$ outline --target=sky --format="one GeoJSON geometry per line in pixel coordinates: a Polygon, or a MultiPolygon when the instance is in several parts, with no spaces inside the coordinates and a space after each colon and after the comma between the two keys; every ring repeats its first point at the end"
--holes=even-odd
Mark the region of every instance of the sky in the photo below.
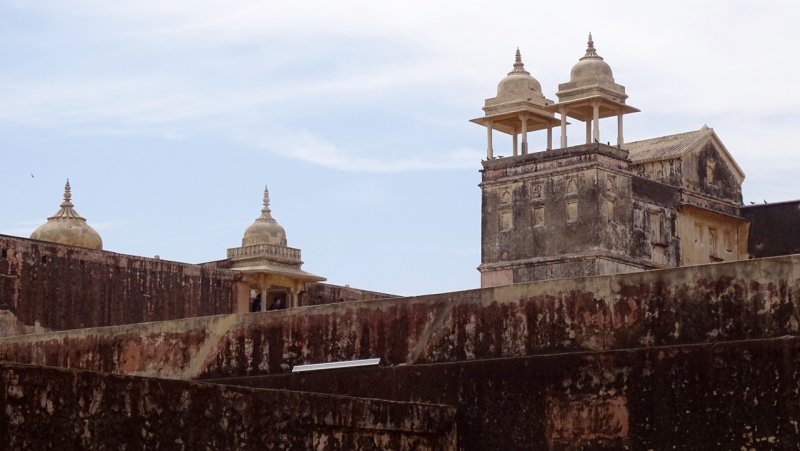
{"type": "MultiPolygon", "coordinates": [[[[800,1],[643,1],[351,1],[69,0],[0,0],[0,233],[26,237],[59,208],[66,178],[70,179],[75,207],[102,236],[107,251],[195,263],[223,259],[227,249],[240,245],[243,232],[259,214],[264,186],[269,185],[273,215],[286,229],[289,246],[302,249],[305,270],[328,278],[331,283],[407,295],[478,288],[480,256],[480,162],[485,156],[485,129],[467,120],[481,116],[484,99],[495,96],[497,83],[511,70],[516,47],[550,100],[585,50],[587,33],[592,32],[596,47],[641,113],[625,117],[627,142],[712,126],[745,172],[744,203],[800,199],[800,154],[795,145],[800,115],[800,38],[796,30],[800,1]]],[[[601,140],[615,141],[615,123],[602,121],[601,140]]],[[[530,151],[544,149],[543,132],[529,135],[530,151]]],[[[570,127],[570,142],[579,142],[583,124],[570,127]]],[[[495,154],[511,143],[496,135],[495,154]]]]}

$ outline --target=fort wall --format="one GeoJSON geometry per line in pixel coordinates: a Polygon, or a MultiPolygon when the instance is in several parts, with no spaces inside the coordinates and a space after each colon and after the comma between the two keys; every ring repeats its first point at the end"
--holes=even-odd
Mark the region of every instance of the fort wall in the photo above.
{"type": "Polygon", "coordinates": [[[79,371],[2,363],[0,369],[0,440],[2,449],[126,449],[215,450],[298,449],[442,450],[455,450],[454,407],[416,404],[307,393],[220,386],[202,383],[121,376],[79,371]]]}
{"type": "Polygon", "coordinates": [[[10,311],[22,324],[53,330],[63,330],[167,320],[235,312],[235,298],[234,287],[239,274],[232,271],[170,261],[126,255],[0,235],[0,310],[10,311]]]}
{"type": "MultiPolygon", "coordinates": [[[[230,270],[228,260],[197,264],[191,264],[82,248],[15,237],[0,235],[0,337],[27,333],[132,324],[249,311],[249,288],[240,281],[239,272],[230,270]]],[[[398,296],[345,286],[310,282],[299,296],[300,305],[315,305],[347,301],[393,298],[398,296]]]]}
{"type": "Polygon", "coordinates": [[[218,380],[223,384],[295,390],[404,401],[443,403],[457,407],[458,449],[466,451],[495,449],[580,450],[619,450],[678,449],[711,450],[767,449],[793,450],[800,449],[800,432],[795,426],[800,410],[800,398],[795,394],[800,384],[800,337],[783,337],[767,339],[679,345],[597,352],[580,352],[502,359],[377,368],[363,368],[218,380]]]}
{"type": "Polygon", "coordinates": [[[48,333],[0,339],[0,359],[33,364],[182,379],[214,378],[286,373],[299,364],[379,357],[392,364],[422,364],[575,352],[631,349],[799,335],[800,324],[800,255],[617,275],[549,281],[417,297],[323,305],[271,312],[226,315],[152,323],[48,333]]]}

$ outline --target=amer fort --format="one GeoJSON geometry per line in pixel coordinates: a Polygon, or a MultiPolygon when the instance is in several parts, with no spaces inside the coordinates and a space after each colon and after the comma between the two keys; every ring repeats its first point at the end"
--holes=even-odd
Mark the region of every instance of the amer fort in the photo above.
{"type": "Polygon", "coordinates": [[[800,200],[743,205],[744,172],[713,128],[701,124],[695,129],[628,143],[624,137],[624,117],[639,111],[590,34],[585,48],[575,45],[577,60],[555,93],[546,93],[517,50],[509,71],[472,123],[485,129],[485,159],[474,164],[481,177],[481,235],[480,250],[480,287],[472,290],[408,297],[330,284],[305,263],[270,203],[282,193],[265,189],[260,212],[253,204],[254,223],[242,225],[241,246],[230,248],[221,260],[195,265],[104,250],[101,236],[80,213],[82,181],[67,180],[59,209],[28,238],[0,234],[0,448],[12,450],[60,449],[126,450],[727,450],[800,449],[800,209],[800,200]],[[530,134],[541,134],[544,148],[529,148],[530,134]],[[511,148],[495,148],[502,134],[511,148]]]}

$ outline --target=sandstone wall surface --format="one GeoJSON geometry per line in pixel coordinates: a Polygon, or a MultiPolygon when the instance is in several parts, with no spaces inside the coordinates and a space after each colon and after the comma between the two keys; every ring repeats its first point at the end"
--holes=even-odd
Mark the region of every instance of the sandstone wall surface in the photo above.
{"type": "Polygon", "coordinates": [[[781,338],[597,352],[584,352],[488,360],[380,368],[365,368],[218,380],[222,383],[420,402],[446,403],[457,407],[458,449],[466,451],[535,449],[540,450],[787,450],[800,450],[800,431],[797,423],[800,412],[800,337],[781,338]]]}
{"type": "Polygon", "coordinates": [[[294,365],[377,357],[396,365],[462,361],[582,351],[594,351],[727,341],[797,335],[800,328],[800,255],[610,276],[540,282],[419,297],[334,304],[271,312],[193,318],[173,321],[0,338],[0,360],[119,373],[186,379],[246,376],[289,372],[294,365]]]}
{"type": "Polygon", "coordinates": [[[235,307],[234,284],[238,275],[231,271],[202,266],[87,249],[0,235],[0,310],[9,310],[22,324],[53,330],[63,330],[176,319],[233,312],[235,307]]]}
{"type": "Polygon", "coordinates": [[[453,450],[455,444],[454,411],[453,407],[403,403],[294,392],[217,386],[208,384],[132,377],[4,363],[0,365],[0,450],[116,450],[125,449],[202,450],[256,450],[271,449],[294,450],[453,450]]]}

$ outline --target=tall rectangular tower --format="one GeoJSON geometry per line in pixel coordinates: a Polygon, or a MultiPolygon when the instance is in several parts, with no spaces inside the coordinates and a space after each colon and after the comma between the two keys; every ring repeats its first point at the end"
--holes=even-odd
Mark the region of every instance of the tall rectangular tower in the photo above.
{"type": "Polygon", "coordinates": [[[636,258],[631,250],[633,244],[632,185],[627,151],[601,144],[587,144],[509,158],[487,160],[483,162],[482,179],[482,253],[480,269],[483,287],[539,280],[585,276],[633,271],[656,267],[649,255],[636,258]]]}

